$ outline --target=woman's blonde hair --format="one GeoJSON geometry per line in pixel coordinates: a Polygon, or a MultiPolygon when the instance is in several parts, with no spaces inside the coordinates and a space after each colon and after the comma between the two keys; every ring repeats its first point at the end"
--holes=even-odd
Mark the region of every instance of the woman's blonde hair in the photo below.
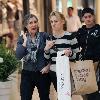
{"type": "Polygon", "coordinates": [[[56,11],[52,11],[49,16],[49,18],[50,20],[52,16],[56,16],[56,17],[61,19],[65,21],[64,26],[63,24],[63,29],[66,30],[67,29],[66,26],[66,21],[64,15],[60,12],[56,11]]]}

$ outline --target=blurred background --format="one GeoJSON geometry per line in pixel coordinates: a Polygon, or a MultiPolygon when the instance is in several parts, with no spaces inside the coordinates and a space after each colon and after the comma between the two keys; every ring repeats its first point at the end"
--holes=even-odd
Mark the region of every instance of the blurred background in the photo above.
{"type": "MultiPolygon", "coordinates": [[[[80,17],[80,21],[81,19],[81,13],[82,9],[86,7],[90,7],[94,9],[96,17],[96,23],[100,24],[100,0],[0,0],[0,36],[4,36],[4,37],[6,40],[6,46],[15,50],[16,46],[16,43],[18,35],[22,29],[22,24],[23,16],[27,14],[28,13],[32,13],[38,16],[40,27],[40,31],[52,32],[51,31],[51,30],[48,17],[51,11],[55,10],[59,11],[63,13],[66,18],[67,14],[67,8],[72,6],[74,9],[74,13],[80,17]],[[9,36],[11,38],[8,38],[9,36]],[[8,37],[6,37],[7,35],[8,37]]],[[[20,72],[19,74],[18,71],[13,74],[14,81],[12,85],[13,85],[12,90],[11,100],[20,100],[19,92],[20,76],[20,72]]],[[[51,100],[56,100],[56,94],[52,86],[51,87],[51,100]]],[[[81,96],[75,96],[74,95],[73,100],[82,100],[81,96]]],[[[35,90],[36,92],[34,94],[36,98],[33,100],[39,100],[38,95],[38,93],[36,89],[35,90]]]]}
{"type": "Polygon", "coordinates": [[[94,9],[95,10],[96,18],[96,23],[100,23],[100,8],[99,3],[100,5],[100,0],[0,0],[0,35],[4,35],[10,33],[12,33],[8,35],[12,36],[13,40],[14,40],[14,44],[10,44],[11,40],[7,39],[6,41],[8,41],[7,47],[13,47],[15,50],[16,40],[18,35],[22,29],[22,24],[23,16],[28,13],[32,13],[38,16],[39,20],[40,27],[40,31],[52,32],[51,31],[50,25],[48,17],[50,13],[52,10],[56,10],[62,12],[65,16],[66,18],[67,14],[67,8],[71,6],[73,6],[74,10],[74,13],[80,17],[80,21],[81,19],[81,10],[86,7],[90,7],[94,9]]]}

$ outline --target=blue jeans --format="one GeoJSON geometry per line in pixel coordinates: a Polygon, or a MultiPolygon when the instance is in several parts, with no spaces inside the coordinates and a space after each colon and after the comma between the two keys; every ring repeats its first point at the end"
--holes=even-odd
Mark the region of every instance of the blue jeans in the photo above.
{"type": "Polygon", "coordinates": [[[49,97],[49,87],[50,83],[49,85],[50,82],[49,81],[48,74],[40,74],[42,73],[38,71],[36,72],[30,71],[22,70],[21,79],[20,90],[21,100],[32,100],[32,96],[35,86],[37,87],[40,99],[41,100],[50,100],[49,97]]]}
{"type": "Polygon", "coordinates": [[[57,79],[56,72],[52,71],[49,71],[49,76],[50,84],[52,82],[56,91],[57,91],[57,79]]]}

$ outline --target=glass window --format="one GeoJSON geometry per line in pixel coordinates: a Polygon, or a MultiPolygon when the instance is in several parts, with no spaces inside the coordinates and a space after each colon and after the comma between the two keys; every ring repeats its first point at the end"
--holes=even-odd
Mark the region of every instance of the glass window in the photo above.
{"type": "Polygon", "coordinates": [[[62,12],[62,0],[56,0],[56,6],[57,4],[56,9],[56,10],[62,12]]]}
{"type": "Polygon", "coordinates": [[[67,7],[72,7],[72,0],[68,0],[67,3],[67,7]]]}

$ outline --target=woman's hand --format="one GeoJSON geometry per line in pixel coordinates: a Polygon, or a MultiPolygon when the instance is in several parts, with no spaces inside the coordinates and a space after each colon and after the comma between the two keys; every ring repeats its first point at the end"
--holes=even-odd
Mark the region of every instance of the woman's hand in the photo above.
{"type": "Polygon", "coordinates": [[[48,73],[50,69],[50,65],[52,64],[49,64],[43,68],[40,72],[43,74],[48,73]]]}
{"type": "Polygon", "coordinates": [[[70,48],[66,48],[64,52],[65,55],[68,56],[68,57],[72,55],[72,50],[70,48]]]}
{"type": "Polygon", "coordinates": [[[55,41],[46,41],[46,45],[44,49],[46,51],[47,51],[54,46],[55,41]]]}

